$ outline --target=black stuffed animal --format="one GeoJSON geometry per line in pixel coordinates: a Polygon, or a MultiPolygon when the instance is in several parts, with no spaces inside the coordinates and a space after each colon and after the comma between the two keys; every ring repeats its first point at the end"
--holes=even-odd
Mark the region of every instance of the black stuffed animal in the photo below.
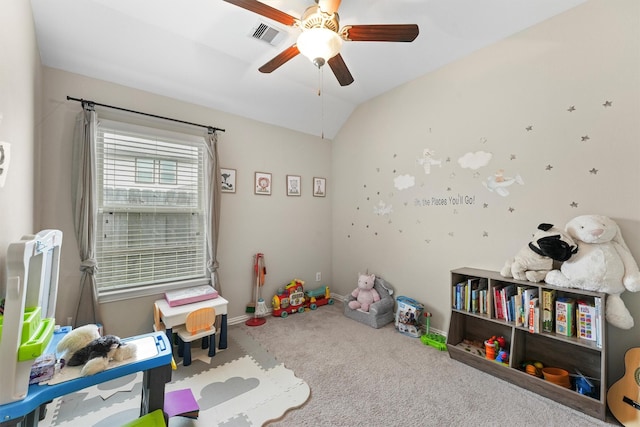
{"type": "Polygon", "coordinates": [[[84,347],[74,353],[67,363],[68,366],[75,366],[84,365],[81,372],[81,376],[91,375],[106,369],[110,360],[113,359],[119,361],[124,360],[133,356],[136,350],[135,345],[128,345],[122,342],[119,337],[112,335],[105,335],[93,340],[84,347]]]}

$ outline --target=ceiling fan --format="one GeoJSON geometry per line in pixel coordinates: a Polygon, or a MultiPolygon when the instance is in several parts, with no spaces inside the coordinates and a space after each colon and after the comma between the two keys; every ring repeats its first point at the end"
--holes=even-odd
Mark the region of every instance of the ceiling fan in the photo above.
{"type": "Polygon", "coordinates": [[[351,84],[354,80],[341,55],[340,50],[343,41],[373,41],[396,42],[411,42],[418,36],[419,30],[417,24],[346,25],[340,28],[338,12],[341,0],[314,0],[318,5],[307,8],[300,19],[288,14],[256,0],[223,0],[225,1],[273,20],[289,26],[296,27],[302,30],[295,44],[289,47],[258,69],[262,73],[270,73],[275,70],[300,53],[307,57],[319,68],[327,62],[342,87],[351,84]]]}

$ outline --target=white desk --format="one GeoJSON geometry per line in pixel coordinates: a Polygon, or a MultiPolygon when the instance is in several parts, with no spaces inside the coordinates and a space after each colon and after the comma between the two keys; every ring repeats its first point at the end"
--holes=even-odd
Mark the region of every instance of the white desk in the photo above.
{"type": "Polygon", "coordinates": [[[216,298],[202,301],[194,303],[171,307],[164,298],[154,301],[160,312],[161,318],[167,330],[166,334],[169,338],[169,341],[172,342],[172,328],[184,324],[187,316],[192,311],[200,308],[213,307],[216,311],[216,315],[221,315],[221,320],[218,349],[227,349],[227,311],[228,301],[221,296],[216,298]]]}

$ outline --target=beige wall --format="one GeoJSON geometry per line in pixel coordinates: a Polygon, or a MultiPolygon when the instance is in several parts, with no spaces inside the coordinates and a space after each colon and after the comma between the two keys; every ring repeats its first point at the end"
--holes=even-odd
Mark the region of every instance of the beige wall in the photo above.
{"type": "MultiPolygon", "coordinates": [[[[334,142],[332,183],[333,203],[333,276],[335,292],[345,293],[354,288],[357,273],[367,269],[384,277],[397,288],[398,295],[408,295],[424,303],[433,314],[432,326],[443,331],[449,327],[450,269],[465,266],[497,270],[527,242],[539,223],[548,222],[562,226],[574,216],[593,213],[608,215],[617,220],[636,259],[640,260],[640,73],[640,4],[634,0],[610,2],[592,1],[403,86],[357,108],[334,142]],[[521,176],[524,184],[512,184],[506,198],[488,190],[481,183],[501,168],[508,177],[521,176]],[[491,162],[476,170],[462,168],[457,160],[464,155],[481,151],[492,153],[491,162]],[[427,173],[417,162],[426,147],[436,152],[432,158],[443,161],[427,173]],[[405,174],[415,177],[415,186],[402,190],[394,186],[394,178],[405,174]],[[393,213],[380,215],[373,212],[377,206],[390,206],[393,213]],[[434,205],[433,198],[447,200],[447,205],[434,205]],[[455,205],[449,198],[462,196],[462,203],[455,205]]],[[[610,376],[614,379],[620,376],[623,350],[640,344],[640,293],[623,293],[623,297],[636,319],[636,327],[629,332],[609,327],[610,337],[616,351],[609,354],[610,376]]]]}
{"type": "MultiPolygon", "coordinates": [[[[251,295],[251,256],[261,250],[266,256],[268,275],[263,295],[268,298],[278,286],[297,276],[312,283],[317,270],[336,293],[345,294],[354,289],[357,272],[368,269],[387,278],[401,294],[423,301],[434,314],[433,327],[446,331],[449,313],[449,270],[463,265],[496,270],[525,243],[540,221],[561,225],[578,214],[601,213],[616,219],[636,259],[640,259],[640,202],[638,198],[640,152],[640,7],[635,0],[592,1],[360,106],[331,145],[326,141],[212,110],[45,67],[41,77],[29,2],[9,0],[0,15],[0,51],[4,52],[0,73],[0,139],[12,142],[12,163],[6,186],[0,190],[0,274],[4,274],[5,245],[23,235],[44,228],[61,228],[65,234],[58,315],[61,320],[73,315],[78,291],[78,261],[70,210],[70,145],[73,120],[80,104],[64,101],[68,95],[227,128],[219,140],[223,166],[238,169],[238,193],[223,195],[223,229],[220,237],[221,275],[224,293],[231,301],[230,316],[241,316],[251,295]],[[500,168],[509,176],[521,175],[524,185],[512,184],[508,198],[489,192],[481,182],[500,168]],[[457,161],[463,154],[482,150],[493,154],[490,164],[476,171],[460,168],[457,161]],[[269,197],[252,195],[253,171],[274,173],[274,194],[269,197]],[[302,199],[284,196],[284,175],[302,174],[304,189],[302,199]],[[434,157],[443,161],[427,174],[415,163],[426,147],[435,151],[434,157]],[[312,176],[328,177],[328,198],[311,198],[310,187],[312,176]],[[415,176],[417,185],[404,191],[394,187],[394,178],[402,173],[415,176]],[[462,205],[427,205],[424,201],[462,195],[462,205]],[[374,213],[374,208],[393,206],[389,215],[374,213]],[[41,136],[41,163],[33,141],[41,136]],[[601,105],[609,99],[611,107],[601,105]]],[[[129,336],[149,329],[151,298],[103,306],[111,332],[129,336]]],[[[622,375],[622,351],[638,344],[638,326],[629,332],[610,328],[609,376],[612,381],[622,375]]],[[[622,296],[640,324],[640,294],[626,293],[622,296]]]]}
{"type": "MultiPolygon", "coordinates": [[[[320,198],[311,196],[311,183],[314,176],[328,177],[330,170],[330,142],[315,137],[263,124],[228,114],[50,68],[44,68],[44,92],[42,132],[45,136],[41,149],[43,158],[48,160],[42,164],[41,197],[37,202],[41,228],[61,228],[65,234],[60,279],[58,317],[63,324],[69,316],[74,316],[79,292],[79,258],[73,230],[70,196],[71,143],[75,116],[80,110],[80,103],[66,100],[66,96],[93,100],[97,102],[218,127],[227,130],[219,136],[219,152],[222,167],[237,169],[237,190],[235,194],[223,194],[219,247],[220,277],[224,296],[230,301],[229,314],[231,318],[245,315],[246,304],[251,300],[253,288],[252,271],[253,255],[258,252],[264,253],[268,272],[262,295],[268,302],[278,288],[294,278],[300,278],[315,287],[315,273],[319,271],[330,284],[331,196],[320,198]],[[272,196],[258,196],[253,193],[254,171],[273,173],[272,196]],[[302,197],[287,197],[285,190],[286,174],[302,175],[302,197]]],[[[158,296],[103,304],[104,324],[108,332],[125,336],[148,332],[152,321],[152,302],[158,296]]]]}
{"type": "Polygon", "coordinates": [[[30,4],[22,0],[3,0],[0,16],[0,50],[1,54],[0,73],[0,140],[11,143],[11,163],[4,188],[0,188],[0,295],[4,295],[6,248],[9,243],[20,239],[24,234],[34,234],[34,189],[36,156],[34,150],[37,128],[35,118],[40,105],[41,70],[35,36],[30,4]]]}

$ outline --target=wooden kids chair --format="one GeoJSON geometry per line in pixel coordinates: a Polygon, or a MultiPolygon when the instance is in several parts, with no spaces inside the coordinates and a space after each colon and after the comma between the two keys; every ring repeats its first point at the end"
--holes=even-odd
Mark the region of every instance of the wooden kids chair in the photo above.
{"type": "Polygon", "coordinates": [[[153,331],[157,332],[161,331],[166,332],[166,325],[162,322],[160,312],[160,310],[156,303],[154,303],[153,311],[154,319],[153,331]]]}
{"type": "Polygon", "coordinates": [[[189,366],[191,363],[191,342],[196,340],[202,338],[202,349],[209,348],[208,354],[209,358],[215,356],[215,334],[216,330],[214,325],[216,317],[216,313],[214,307],[205,307],[191,312],[187,315],[184,327],[181,327],[175,330],[178,338],[178,356],[183,358],[183,366],[189,366]]]}

